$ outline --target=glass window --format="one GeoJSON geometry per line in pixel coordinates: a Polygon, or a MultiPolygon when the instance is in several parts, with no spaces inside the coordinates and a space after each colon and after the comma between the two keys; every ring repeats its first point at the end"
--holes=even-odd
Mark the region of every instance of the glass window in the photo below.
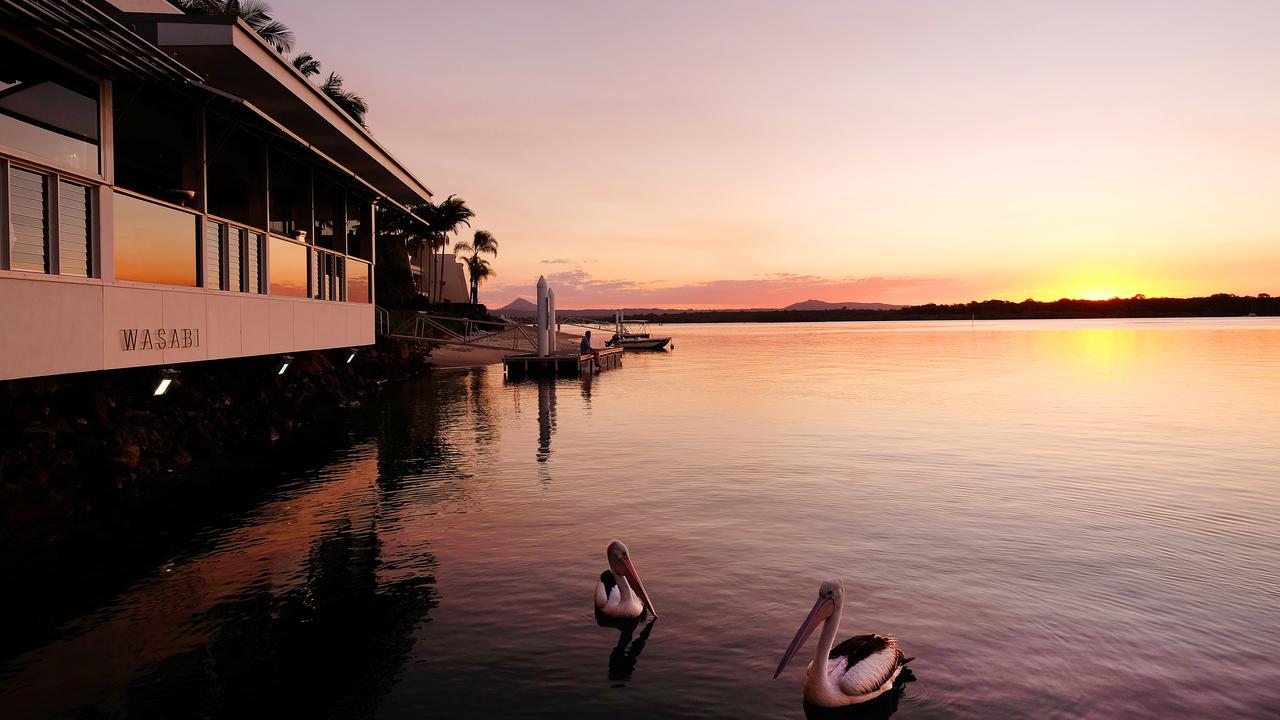
{"type": "Polygon", "coordinates": [[[48,160],[54,165],[95,176],[99,171],[99,120],[98,105],[99,89],[97,83],[65,71],[56,65],[0,38],[0,143],[48,160]]]}
{"type": "Polygon", "coordinates": [[[270,220],[268,229],[272,232],[287,237],[294,238],[311,230],[311,166],[289,154],[272,147],[269,151],[269,198],[270,220]]]}
{"type": "Polygon", "coordinates": [[[369,285],[369,264],[355,260],[350,260],[347,264],[347,300],[351,302],[366,303],[370,302],[369,285]]]}
{"type": "Polygon", "coordinates": [[[199,107],[188,99],[152,85],[135,86],[119,81],[113,89],[114,113],[114,160],[117,185],[172,204],[196,208],[200,207],[199,196],[204,183],[199,148],[199,107]]]}
{"type": "Polygon", "coordinates": [[[197,236],[197,218],[192,214],[116,192],[114,196],[114,242],[117,279],[196,287],[198,285],[197,262],[198,255],[197,236]]]}
{"type": "Polygon", "coordinates": [[[359,257],[367,260],[372,259],[372,223],[373,213],[371,200],[350,190],[347,195],[346,214],[347,254],[359,257]]]}
{"type": "Polygon", "coordinates": [[[246,283],[247,291],[253,293],[262,293],[260,266],[260,261],[263,242],[263,235],[256,233],[249,233],[246,256],[246,283]]]}
{"type": "Polygon", "coordinates": [[[205,268],[205,289],[224,289],[222,273],[222,242],[223,232],[226,226],[218,222],[206,220],[204,224],[205,228],[204,248],[205,268]]]}
{"type": "Polygon", "coordinates": [[[11,252],[10,269],[43,273],[48,271],[48,222],[47,203],[48,181],[46,176],[17,167],[10,167],[9,213],[11,252]]]}
{"type": "Polygon", "coordinates": [[[279,237],[271,237],[268,272],[271,295],[308,298],[308,249],[302,245],[279,237]]]}
{"type": "Polygon", "coordinates": [[[343,250],[345,245],[345,237],[338,234],[338,228],[342,221],[344,210],[344,189],[341,184],[329,180],[317,173],[315,177],[314,208],[315,221],[312,241],[316,246],[334,250],[343,250]]]}
{"type": "Polygon", "coordinates": [[[263,140],[237,127],[234,121],[225,119],[211,112],[207,116],[207,175],[208,213],[257,228],[265,228],[267,223],[267,210],[266,145],[263,140]]]}
{"type": "Polygon", "coordinates": [[[227,289],[238,292],[243,290],[241,268],[241,248],[246,231],[236,228],[229,228],[229,232],[227,244],[227,289]]]}
{"type": "Polygon", "coordinates": [[[59,184],[58,201],[58,238],[59,274],[86,277],[90,277],[92,240],[91,231],[89,188],[79,184],[61,180],[59,184]]]}

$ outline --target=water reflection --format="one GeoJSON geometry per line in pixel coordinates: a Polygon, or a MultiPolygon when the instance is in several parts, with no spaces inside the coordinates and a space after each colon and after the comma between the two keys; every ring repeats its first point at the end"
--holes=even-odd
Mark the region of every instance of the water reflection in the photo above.
{"type": "Polygon", "coordinates": [[[649,618],[647,622],[640,618],[623,619],[610,617],[595,609],[596,623],[601,627],[612,628],[619,630],[618,641],[610,652],[608,662],[608,679],[613,683],[613,687],[621,687],[631,679],[641,654],[656,622],[656,618],[649,618]],[[637,637],[635,632],[642,624],[643,628],[637,637]]]}
{"type": "Polygon", "coordinates": [[[290,716],[313,717],[371,717],[413,647],[412,631],[437,603],[433,583],[434,559],[428,555],[423,561],[424,574],[387,582],[380,581],[381,544],[374,526],[357,527],[347,518],[326,523],[306,556],[304,582],[284,590],[275,587],[267,574],[193,618],[189,623],[208,628],[205,643],[162,659],[155,670],[135,682],[121,706],[125,715],[147,716],[179,704],[191,715],[210,717],[290,716]]]}
{"type": "Polygon", "coordinates": [[[551,457],[551,439],[556,427],[556,384],[554,380],[539,380],[538,385],[538,449],[535,457],[539,463],[545,463],[551,457]]]}
{"type": "Polygon", "coordinates": [[[870,701],[840,708],[824,708],[813,705],[806,701],[802,703],[806,720],[884,720],[895,714],[905,693],[905,685],[915,680],[914,676],[909,668],[904,668],[893,689],[870,701]]]}

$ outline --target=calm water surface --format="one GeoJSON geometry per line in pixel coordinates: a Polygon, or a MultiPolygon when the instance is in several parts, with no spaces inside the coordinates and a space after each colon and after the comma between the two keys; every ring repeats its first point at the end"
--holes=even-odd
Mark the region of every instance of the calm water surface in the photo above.
{"type": "Polygon", "coordinates": [[[674,352],[627,356],[624,369],[581,381],[509,384],[498,369],[452,372],[387,390],[380,404],[354,423],[349,444],[321,469],[301,471],[267,492],[251,512],[204,531],[110,602],[69,622],[44,644],[0,665],[1,717],[553,717],[802,718],[800,682],[814,641],[777,682],[770,674],[826,576],[845,577],[848,597],[842,634],[891,631],[917,659],[895,718],[1275,718],[1280,710],[1280,325],[1269,319],[1230,320],[672,326],[674,352]],[[608,539],[625,538],[662,617],[630,636],[595,624],[590,599],[608,539]]]}

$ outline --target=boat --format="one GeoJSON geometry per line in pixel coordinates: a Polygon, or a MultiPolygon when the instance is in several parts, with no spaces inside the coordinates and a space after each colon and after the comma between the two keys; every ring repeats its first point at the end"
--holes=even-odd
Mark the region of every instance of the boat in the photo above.
{"type": "Polygon", "coordinates": [[[647,322],[634,323],[637,327],[633,329],[623,322],[622,314],[620,311],[615,317],[615,334],[605,343],[607,347],[620,347],[627,350],[664,350],[671,341],[671,336],[653,336],[648,331],[647,322]]]}

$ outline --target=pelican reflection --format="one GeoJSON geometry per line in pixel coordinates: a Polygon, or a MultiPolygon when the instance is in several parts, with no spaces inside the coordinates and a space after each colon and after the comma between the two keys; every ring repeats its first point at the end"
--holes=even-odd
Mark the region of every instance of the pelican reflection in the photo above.
{"type": "Polygon", "coordinates": [[[657,617],[650,617],[646,623],[640,618],[621,619],[608,616],[597,609],[595,613],[598,626],[619,629],[618,641],[610,652],[608,663],[608,679],[617,687],[631,679],[641,654],[656,622],[657,617]],[[635,629],[644,625],[637,636],[635,629]]]}

